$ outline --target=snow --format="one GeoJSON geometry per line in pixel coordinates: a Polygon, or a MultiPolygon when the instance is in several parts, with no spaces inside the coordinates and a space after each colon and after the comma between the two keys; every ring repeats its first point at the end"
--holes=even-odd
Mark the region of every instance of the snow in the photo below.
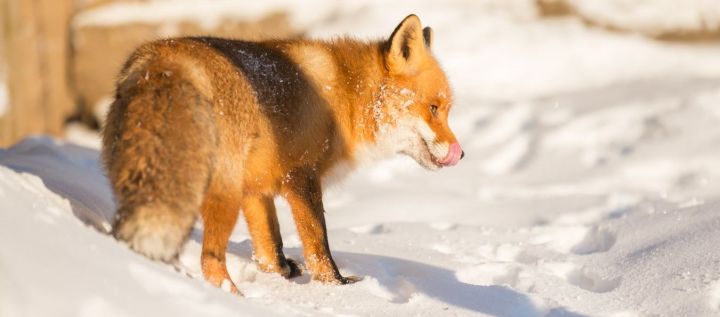
{"type": "Polygon", "coordinates": [[[98,225],[102,231],[113,208],[106,181],[97,167],[97,152],[70,145],[62,145],[45,138],[27,140],[9,151],[0,153],[0,208],[1,238],[0,259],[0,275],[3,279],[0,312],[5,316],[141,316],[156,313],[188,316],[205,315],[231,315],[235,310],[257,315],[283,314],[282,307],[272,312],[257,305],[245,304],[198,280],[183,278],[171,268],[146,261],[123,248],[105,235],[84,224],[98,225]]]}
{"type": "MultiPolygon", "coordinates": [[[[340,287],[311,282],[307,275],[288,281],[278,276],[259,272],[252,260],[247,230],[241,220],[231,239],[228,257],[231,277],[245,297],[237,297],[210,286],[200,278],[200,223],[186,246],[178,268],[153,262],[135,254],[106,235],[115,205],[101,167],[95,134],[74,126],[65,141],[36,136],[0,152],[0,302],[0,316],[38,316],[253,315],[432,316],[715,316],[720,314],[720,164],[720,64],[718,44],[697,45],[657,42],[641,36],[593,29],[572,18],[542,20],[533,9],[531,1],[415,2],[421,20],[435,29],[434,52],[447,69],[456,92],[451,124],[467,154],[459,166],[432,173],[423,170],[409,158],[399,158],[364,167],[345,181],[326,190],[325,197],[331,249],[342,274],[364,276],[361,282],[340,287]]],[[[304,10],[318,9],[317,21],[307,25],[313,37],[349,32],[365,38],[386,35],[408,12],[407,3],[354,2],[329,4],[333,9],[306,4],[304,10]],[[319,18],[325,10],[332,10],[332,19],[319,18]]],[[[302,263],[301,247],[286,203],[277,200],[286,254],[302,263]]]]}
{"type": "Polygon", "coordinates": [[[658,35],[665,33],[676,33],[720,30],[720,4],[713,0],[685,0],[680,6],[677,1],[665,0],[640,1],[636,0],[607,0],[603,1],[583,0],[569,0],[573,7],[579,14],[599,24],[629,30],[635,30],[649,34],[658,35]]]}

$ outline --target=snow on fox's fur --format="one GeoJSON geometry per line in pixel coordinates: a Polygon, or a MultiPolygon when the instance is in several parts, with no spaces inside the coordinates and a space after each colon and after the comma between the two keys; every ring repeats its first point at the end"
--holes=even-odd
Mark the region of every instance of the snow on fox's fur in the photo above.
{"type": "Polygon", "coordinates": [[[225,264],[226,247],[240,210],[244,213],[252,240],[255,260],[262,271],[279,273],[288,278],[301,274],[297,264],[284,256],[273,198],[281,194],[290,204],[303,247],[306,266],[316,280],[340,284],[351,282],[357,278],[341,276],[331,256],[327,237],[322,200],[322,183],[365,162],[401,153],[411,157],[424,167],[432,170],[457,164],[463,153],[446,120],[453,100],[446,77],[430,52],[432,33],[430,28],[423,29],[416,15],[410,15],[402,21],[387,40],[366,42],[343,38],[330,41],[308,40],[283,40],[251,42],[205,37],[168,39],[144,44],[128,59],[117,84],[116,98],[109,111],[103,139],[103,157],[119,206],[112,233],[136,251],[154,259],[169,262],[176,258],[198,215],[203,218],[204,234],[201,262],[203,274],[210,283],[239,292],[230,281],[225,264]]]}

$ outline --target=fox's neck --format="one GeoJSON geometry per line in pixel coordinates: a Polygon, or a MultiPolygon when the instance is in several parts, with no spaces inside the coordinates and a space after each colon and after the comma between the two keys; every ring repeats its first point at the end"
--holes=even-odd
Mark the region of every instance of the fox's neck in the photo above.
{"type": "Polygon", "coordinates": [[[337,39],[330,42],[303,41],[293,42],[287,47],[287,51],[314,83],[317,89],[333,110],[333,114],[343,146],[342,159],[351,161],[373,159],[375,151],[366,150],[378,142],[377,138],[384,112],[389,84],[388,73],[384,65],[382,41],[366,42],[348,39],[337,39]]]}
{"type": "Polygon", "coordinates": [[[384,66],[384,61],[382,53],[382,42],[363,42],[351,40],[338,40],[328,44],[336,66],[333,84],[334,90],[325,91],[333,106],[337,108],[335,112],[336,122],[340,123],[341,134],[347,146],[346,158],[362,160],[359,156],[366,156],[371,153],[358,153],[364,152],[375,143],[380,125],[379,119],[382,115],[382,97],[387,81],[387,71],[384,66]]]}

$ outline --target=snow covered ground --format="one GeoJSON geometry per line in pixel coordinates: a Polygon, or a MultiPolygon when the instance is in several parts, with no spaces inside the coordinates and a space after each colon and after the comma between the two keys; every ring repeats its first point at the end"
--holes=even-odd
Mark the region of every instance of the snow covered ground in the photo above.
{"type": "MultiPolygon", "coordinates": [[[[180,269],[146,260],[104,234],[114,211],[112,196],[98,161],[98,150],[73,144],[97,145],[97,140],[73,126],[66,141],[35,137],[0,152],[0,316],[229,316],[233,315],[432,316],[715,316],[720,314],[720,62],[720,44],[667,44],[632,35],[589,28],[573,18],[539,19],[530,1],[455,1],[445,2],[415,2],[417,9],[401,2],[332,2],[336,7],[328,17],[318,17],[309,32],[311,36],[351,33],[363,37],[385,36],[407,13],[414,12],[435,29],[435,53],[447,69],[456,90],[456,104],[450,120],[467,154],[459,166],[434,173],[425,171],[403,157],[366,167],[325,193],[331,248],[342,273],[366,277],[354,285],[328,286],[312,282],[307,275],[290,281],[255,269],[247,232],[241,220],[231,240],[229,272],[246,297],[236,297],[207,285],[199,276],[200,229],[195,231],[182,256],[180,269]]],[[[278,202],[287,255],[301,261],[301,247],[285,203],[278,202]]]]}

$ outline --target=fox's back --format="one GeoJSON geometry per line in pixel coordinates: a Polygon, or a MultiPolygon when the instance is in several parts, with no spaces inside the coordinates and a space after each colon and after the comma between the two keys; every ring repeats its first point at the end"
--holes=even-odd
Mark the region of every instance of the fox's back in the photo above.
{"type": "MultiPolygon", "coordinates": [[[[218,172],[216,177],[229,177],[228,182],[237,182],[240,178],[247,181],[250,190],[254,185],[258,191],[269,191],[278,186],[277,180],[295,166],[311,164],[324,168],[327,160],[336,160],[339,155],[337,125],[332,116],[332,107],[300,66],[284,52],[287,48],[297,44],[290,41],[252,42],[205,37],[160,40],[147,44],[139,48],[128,61],[122,73],[118,86],[118,99],[129,98],[140,89],[163,89],[150,80],[153,73],[163,73],[169,83],[189,82],[207,102],[201,106],[209,106],[212,119],[207,122],[206,131],[217,130],[212,147],[214,169],[218,172]]],[[[143,104],[135,106],[144,109],[131,109],[131,103],[122,116],[135,114],[144,118],[162,116],[152,105],[143,104]]],[[[166,121],[166,125],[173,126],[176,122],[166,121]]]]}

